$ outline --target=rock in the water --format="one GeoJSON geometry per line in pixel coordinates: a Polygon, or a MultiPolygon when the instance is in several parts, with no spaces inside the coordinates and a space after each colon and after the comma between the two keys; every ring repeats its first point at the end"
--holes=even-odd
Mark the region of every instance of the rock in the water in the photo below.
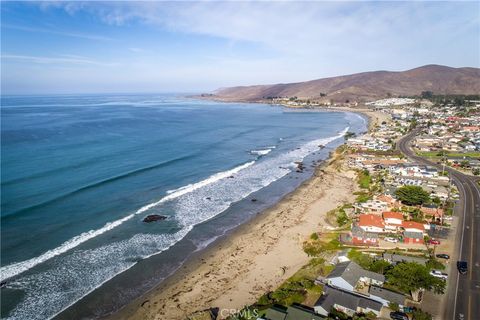
{"type": "Polygon", "coordinates": [[[254,198],[250,200],[253,202],[256,202],[258,200],[254,198]]]}
{"type": "Polygon", "coordinates": [[[161,220],[165,220],[167,217],[165,216],[154,214],[153,215],[149,215],[144,218],[143,221],[144,222],[148,223],[157,221],[161,220]]]}

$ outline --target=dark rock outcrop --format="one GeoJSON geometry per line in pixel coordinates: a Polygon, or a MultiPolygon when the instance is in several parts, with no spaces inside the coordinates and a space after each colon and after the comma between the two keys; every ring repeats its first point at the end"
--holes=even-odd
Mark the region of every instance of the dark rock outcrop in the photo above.
{"type": "Polygon", "coordinates": [[[164,220],[168,217],[164,216],[155,214],[151,215],[149,215],[144,218],[143,221],[144,222],[148,223],[158,221],[164,220]]]}

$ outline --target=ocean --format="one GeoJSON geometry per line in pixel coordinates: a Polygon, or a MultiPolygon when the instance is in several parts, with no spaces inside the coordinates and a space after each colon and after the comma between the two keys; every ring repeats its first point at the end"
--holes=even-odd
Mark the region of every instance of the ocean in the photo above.
{"type": "Polygon", "coordinates": [[[347,131],[359,133],[366,131],[366,120],[358,114],[332,111],[302,112],[271,105],[216,102],[192,99],[173,94],[125,95],[104,95],[6,96],[1,97],[1,316],[8,319],[93,318],[111,313],[154,286],[177,269],[192,255],[278,201],[312,175],[313,166],[308,164],[303,172],[297,172],[296,161],[313,163],[327,158],[329,153],[342,143],[347,131]],[[164,215],[165,220],[148,223],[142,221],[144,217],[152,214],[164,215]]]}

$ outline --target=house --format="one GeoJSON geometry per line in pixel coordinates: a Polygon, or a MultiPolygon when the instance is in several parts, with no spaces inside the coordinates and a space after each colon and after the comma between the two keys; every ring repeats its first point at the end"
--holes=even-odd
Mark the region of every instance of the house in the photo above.
{"type": "Polygon", "coordinates": [[[414,262],[416,263],[425,265],[427,261],[426,259],[420,257],[406,256],[397,254],[383,253],[382,258],[387,261],[393,264],[396,264],[404,262],[414,262]]]}
{"type": "Polygon", "coordinates": [[[425,226],[423,223],[412,221],[403,221],[402,226],[403,227],[405,231],[410,232],[422,233],[422,235],[425,231],[425,226]]]}
{"type": "Polygon", "coordinates": [[[420,209],[422,213],[426,216],[428,216],[432,217],[436,219],[440,219],[443,217],[444,213],[443,209],[435,207],[436,206],[422,206],[420,209]]]}
{"type": "Polygon", "coordinates": [[[396,231],[401,227],[403,226],[403,214],[399,212],[385,212],[382,214],[384,221],[385,225],[385,229],[396,231]]]}
{"type": "Polygon", "coordinates": [[[373,232],[380,233],[385,232],[385,224],[382,217],[374,214],[361,214],[363,215],[359,215],[359,219],[358,226],[359,227],[365,231],[369,232],[373,232]]]}
{"type": "Polygon", "coordinates": [[[390,303],[395,303],[402,307],[404,306],[406,298],[404,294],[399,293],[379,286],[375,286],[373,285],[369,287],[369,294],[370,294],[369,298],[380,302],[385,306],[387,307],[390,303]]]}
{"type": "Polygon", "coordinates": [[[365,202],[361,203],[354,204],[354,208],[360,211],[361,212],[375,212],[380,213],[386,211],[388,211],[388,206],[386,202],[381,201],[377,199],[378,200],[369,200],[365,202]]]}
{"type": "Polygon", "coordinates": [[[405,231],[403,234],[403,239],[404,243],[409,244],[423,244],[424,242],[424,237],[423,233],[419,232],[405,231]]]}
{"type": "Polygon", "coordinates": [[[376,197],[375,198],[375,199],[386,203],[389,209],[392,208],[399,208],[401,205],[400,201],[396,200],[393,196],[385,194],[383,194],[376,197]]]}
{"type": "Polygon", "coordinates": [[[371,285],[369,284],[383,285],[385,278],[383,275],[363,269],[359,265],[352,261],[337,264],[335,268],[323,281],[324,282],[331,286],[333,286],[349,291],[354,291],[357,284],[364,285],[362,284],[371,285]]]}
{"type": "Polygon", "coordinates": [[[378,233],[370,232],[368,232],[358,226],[354,225],[351,230],[351,234],[352,242],[355,245],[360,245],[377,246],[378,244],[379,238],[378,233]]]}
{"type": "Polygon", "coordinates": [[[372,312],[378,316],[383,306],[381,302],[369,298],[363,295],[328,286],[324,286],[324,293],[314,305],[314,310],[319,314],[327,317],[331,310],[335,309],[344,313],[352,317],[356,313],[367,313],[372,312]]]}
{"type": "Polygon", "coordinates": [[[275,305],[267,310],[264,317],[257,319],[268,320],[321,320],[325,319],[325,317],[315,313],[314,309],[303,305],[294,303],[292,306],[286,307],[279,305],[275,305]]]}

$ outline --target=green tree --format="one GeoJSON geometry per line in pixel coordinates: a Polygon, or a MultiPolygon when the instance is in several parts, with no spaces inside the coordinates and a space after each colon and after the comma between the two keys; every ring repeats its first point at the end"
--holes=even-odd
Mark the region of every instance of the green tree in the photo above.
{"type": "Polygon", "coordinates": [[[460,166],[463,168],[467,168],[469,165],[469,161],[467,160],[463,160],[460,162],[460,166]]]}
{"type": "Polygon", "coordinates": [[[413,319],[418,320],[432,320],[432,315],[428,313],[421,310],[421,309],[417,309],[413,311],[413,319]]]}
{"type": "Polygon", "coordinates": [[[405,204],[410,205],[420,205],[429,202],[430,198],[429,193],[424,190],[419,186],[402,186],[395,191],[396,196],[405,204]]]}
{"type": "Polygon", "coordinates": [[[419,299],[419,293],[423,290],[432,291],[437,294],[443,294],[446,284],[446,282],[442,279],[437,278],[429,274],[429,270],[426,266],[415,263],[400,263],[387,272],[387,279],[388,283],[398,288],[400,291],[411,294],[413,300],[418,301],[419,299]]]}
{"type": "Polygon", "coordinates": [[[383,274],[392,267],[390,263],[384,260],[374,260],[369,267],[369,269],[370,271],[383,274]]]}

